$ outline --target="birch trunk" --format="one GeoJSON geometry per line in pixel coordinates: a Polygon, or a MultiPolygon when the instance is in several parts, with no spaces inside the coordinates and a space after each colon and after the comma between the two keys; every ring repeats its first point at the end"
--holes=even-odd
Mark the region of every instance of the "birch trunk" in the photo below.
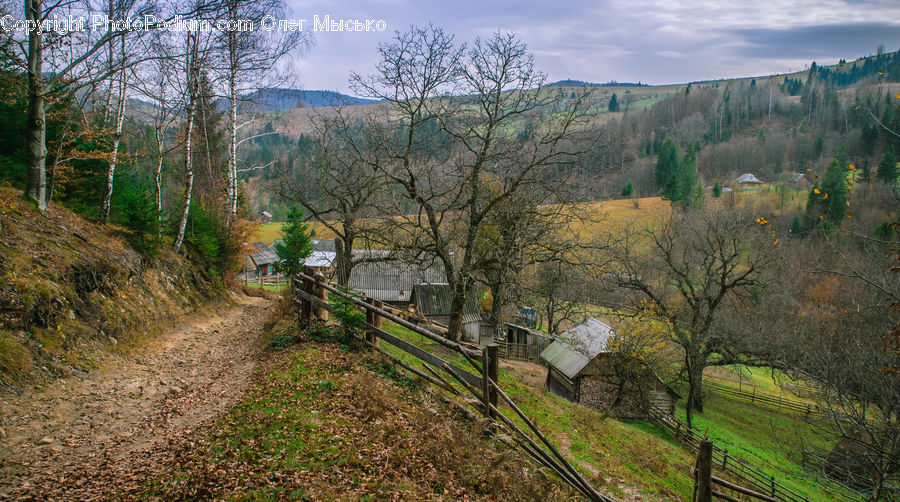
{"type": "Polygon", "coordinates": [[[237,136],[237,107],[236,84],[234,74],[232,69],[232,74],[229,80],[230,106],[230,127],[228,177],[228,194],[227,194],[230,217],[229,222],[235,218],[237,207],[237,168],[236,164],[237,136]]]}
{"type": "MultiPolygon", "coordinates": [[[[25,158],[27,173],[25,196],[36,202],[40,213],[46,213],[48,200],[47,191],[45,127],[45,115],[43,89],[42,58],[42,34],[32,29],[29,33],[27,58],[28,78],[28,105],[25,130],[25,158]]],[[[41,0],[25,0],[25,17],[29,21],[39,22],[43,17],[41,0]]]]}
{"type": "MultiPolygon", "coordinates": [[[[103,219],[107,221],[110,212],[114,178],[124,119],[125,105],[126,72],[124,66],[120,73],[118,92],[118,100],[115,118],[116,122],[111,151],[111,156],[108,168],[106,188],[104,195],[102,210],[103,210],[103,219]]],[[[123,67],[125,54],[124,49],[125,40],[123,36],[122,41],[122,47],[123,67]]]]}
{"type": "Polygon", "coordinates": [[[192,148],[196,101],[198,91],[195,87],[199,76],[196,66],[198,57],[197,53],[196,40],[191,40],[192,35],[188,33],[188,45],[190,52],[187,63],[187,75],[188,103],[185,142],[185,163],[186,183],[184,204],[178,232],[174,245],[175,252],[179,251],[183,243],[190,207],[193,184],[192,148]]]}
{"type": "Polygon", "coordinates": [[[185,143],[185,164],[186,180],[185,197],[182,214],[179,226],[179,230],[174,244],[175,252],[179,251],[183,242],[189,213],[193,183],[192,154],[192,146],[194,117],[195,113],[193,99],[192,97],[188,112],[185,143]]]}

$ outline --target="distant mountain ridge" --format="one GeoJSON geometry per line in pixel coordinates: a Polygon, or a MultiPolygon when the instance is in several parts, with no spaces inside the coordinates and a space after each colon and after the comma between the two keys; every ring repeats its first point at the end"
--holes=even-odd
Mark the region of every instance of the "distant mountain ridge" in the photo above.
{"type": "Polygon", "coordinates": [[[577,80],[567,79],[544,85],[547,87],[645,87],[649,85],[639,82],[635,83],[611,81],[604,83],[595,83],[577,80]]]}
{"type": "Polygon", "coordinates": [[[335,105],[344,105],[348,106],[373,104],[379,101],[355,97],[333,91],[323,90],[305,90],[286,88],[263,88],[248,94],[243,97],[244,102],[241,106],[241,111],[247,111],[251,109],[265,112],[282,111],[304,107],[311,108],[335,105]]]}

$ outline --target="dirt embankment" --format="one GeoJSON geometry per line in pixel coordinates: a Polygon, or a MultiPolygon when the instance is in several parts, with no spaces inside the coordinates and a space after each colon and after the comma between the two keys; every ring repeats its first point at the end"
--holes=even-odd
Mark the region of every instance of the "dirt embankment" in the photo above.
{"type": "Polygon", "coordinates": [[[79,375],[92,368],[101,367],[108,354],[121,354],[168,328],[172,319],[195,309],[216,293],[200,268],[168,249],[163,249],[157,258],[150,260],[138,253],[127,243],[124,231],[118,227],[89,221],[58,205],[52,205],[44,216],[21,197],[21,191],[0,186],[0,391],[17,393],[55,377],[79,375]]]}

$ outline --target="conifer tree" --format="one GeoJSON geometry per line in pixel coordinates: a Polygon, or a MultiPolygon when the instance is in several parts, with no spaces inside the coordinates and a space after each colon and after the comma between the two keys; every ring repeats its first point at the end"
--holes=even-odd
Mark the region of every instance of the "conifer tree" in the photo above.
{"type": "Polygon", "coordinates": [[[891,185],[896,184],[898,177],[897,163],[894,146],[890,145],[886,151],[882,160],[878,167],[877,174],[877,179],[882,182],[891,185]]]}

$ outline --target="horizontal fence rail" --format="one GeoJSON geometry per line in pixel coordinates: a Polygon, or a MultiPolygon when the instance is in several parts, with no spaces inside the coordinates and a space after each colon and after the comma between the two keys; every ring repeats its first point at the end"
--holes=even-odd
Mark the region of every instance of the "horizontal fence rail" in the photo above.
{"type": "Polygon", "coordinates": [[[826,418],[830,415],[825,411],[820,409],[818,405],[794,400],[756,390],[750,391],[751,392],[712,382],[703,383],[707,388],[714,389],[719,393],[727,395],[731,397],[763,407],[794,413],[809,418],[826,418]]]}
{"type": "MultiPolygon", "coordinates": [[[[756,491],[767,495],[778,501],[801,502],[810,502],[809,499],[775,481],[774,476],[763,473],[751,466],[743,460],[732,455],[713,444],[711,458],[715,467],[731,474],[748,484],[756,491]]],[[[681,422],[655,407],[651,405],[650,410],[651,421],[671,433],[676,439],[689,447],[694,453],[699,453],[700,448],[705,439],[681,422]]]]}
{"type": "Polygon", "coordinates": [[[466,397],[452,381],[456,382],[473,397],[464,401],[491,420],[491,431],[506,430],[508,435],[494,435],[499,439],[519,446],[541,465],[552,471],[589,501],[614,502],[612,498],[600,493],[571,464],[537,427],[534,423],[506,394],[497,383],[499,370],[499,346],[491,344],[479,351],[445,338],[391,313],[374,300],[361,298],[327,283],[321,276],[316,277],[307,269],[294,279],[295,302],[299,308],[299,321],[301,326],[307,325],[314,318],[327,319],[328,312],[335,308],[328,302],[328,295],[342,296],[367,314],[363,328],[366,335],[359,337],[364,343],[388,357],[399,365],[438,387],[458,397],[466,397]],[[414,344],[390,334],[380,328],[381,319],[388,319],[462,356],[476,371],[469,371],[414,344]],[[379,347],[379,339],[421,360],[424,371],[407,363],[379,347]],[[525,426],[521,428],[499,408],[500,399],[525,426]]]}

